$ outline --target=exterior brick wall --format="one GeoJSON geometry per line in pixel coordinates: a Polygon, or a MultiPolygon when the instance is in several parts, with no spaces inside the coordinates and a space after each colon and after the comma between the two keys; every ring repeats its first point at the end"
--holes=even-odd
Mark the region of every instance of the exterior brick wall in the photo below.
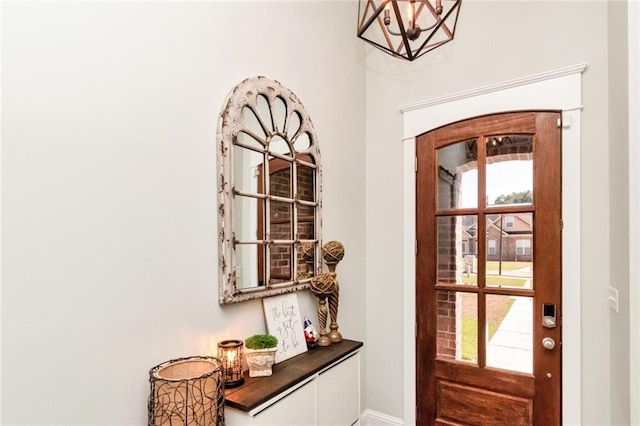
{"type": "Polygon", "coordinates": [[[459,356],[459,349],[457,343],[459,340],[460,328],[460,322],[458,313],[460,302],[457,292],[442,291],[437,293],[437,321],[438,325],[437,332],[437,352],[439,357],[455,359],[459,356]]]}
{"type": "MultiPolygon", "coordinates": [[[[437,353],[439,357],[453,359],[461,359],[461,298],[458,292],[441,291],[437,293],[437,353]]],[[[438,247],[437,278],[438,282],[451,283],[461,282],[462,271],[460,267],[461,261],[462,221],[460,217],[441,217],[437,219],[438,238],[438,247]]]]}

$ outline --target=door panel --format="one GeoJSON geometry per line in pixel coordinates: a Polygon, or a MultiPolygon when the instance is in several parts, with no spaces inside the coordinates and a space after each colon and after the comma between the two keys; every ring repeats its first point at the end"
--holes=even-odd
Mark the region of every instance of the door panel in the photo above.
{"type": "Polygon", "coordinates": [[[458,424],[468,424],[468,413],[473,412],[474,425],[507,425],[511,426],[532,424],[533,408],[532,398],[526,399],[484,390],[474,387],[466,386],[451,382],[439,381],[438,386],[438,412],[439,416],[449,421],[461,422],[458,424]]]}
{"type": "Polygon", "coordinates": [[[558,112],[520,112],[481,117],[456,123],[417,137],[416,214],[417,253],[416,258],[416,356],[417,420],[420,425],[440,424],[551,425],[560,424],[561,412],[560,389],[561,341],[561,228],[560,133],[558,112]],[[555,327],[543,326],[543,305],[547,305],[546,315],[555,310],[555,327]],[[544,338],[554,339],[556,347],[545,349],[542,344],[544,338]]]}

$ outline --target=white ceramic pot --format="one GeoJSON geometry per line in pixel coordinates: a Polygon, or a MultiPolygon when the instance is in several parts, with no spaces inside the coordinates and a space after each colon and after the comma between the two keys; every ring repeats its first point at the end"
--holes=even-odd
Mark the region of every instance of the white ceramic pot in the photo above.
{"type": "Polygon", "coordinates": [[[275,354],[278,348],[258,349],[249,349],[245,347],[245,351],[244,352],[246,361],[249,368],[249,377],[259,377],[270,376],[272,373],[272,367],[275,361],[275,354]]]}

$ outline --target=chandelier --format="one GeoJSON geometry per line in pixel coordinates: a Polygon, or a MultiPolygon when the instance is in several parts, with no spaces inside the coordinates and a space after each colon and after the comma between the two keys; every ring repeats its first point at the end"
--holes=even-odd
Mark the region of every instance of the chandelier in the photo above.
{"type": "Polygon", "coordinates": [[[358,37],[393,56],[412,61],[430,51],[453,39],[458,16],[462,0],[359,0],[358,37]]]}

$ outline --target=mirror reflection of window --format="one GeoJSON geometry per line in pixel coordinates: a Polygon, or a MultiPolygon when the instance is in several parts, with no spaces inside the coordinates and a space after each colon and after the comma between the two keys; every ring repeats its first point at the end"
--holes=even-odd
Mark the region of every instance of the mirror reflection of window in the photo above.
{"type": "Polygon", "coordinates": [[[321,204],[320,159],[315,131],[307,113],[297,97],[279,83],[261,76],[243,81],[237,86],[228,99],[221,118],[218,153],[221,188],[219,195],[220,257],[220,303],[229,303],[281,293],[306,287],[319,268],[321,238],[320,217],[321,204]]]}

